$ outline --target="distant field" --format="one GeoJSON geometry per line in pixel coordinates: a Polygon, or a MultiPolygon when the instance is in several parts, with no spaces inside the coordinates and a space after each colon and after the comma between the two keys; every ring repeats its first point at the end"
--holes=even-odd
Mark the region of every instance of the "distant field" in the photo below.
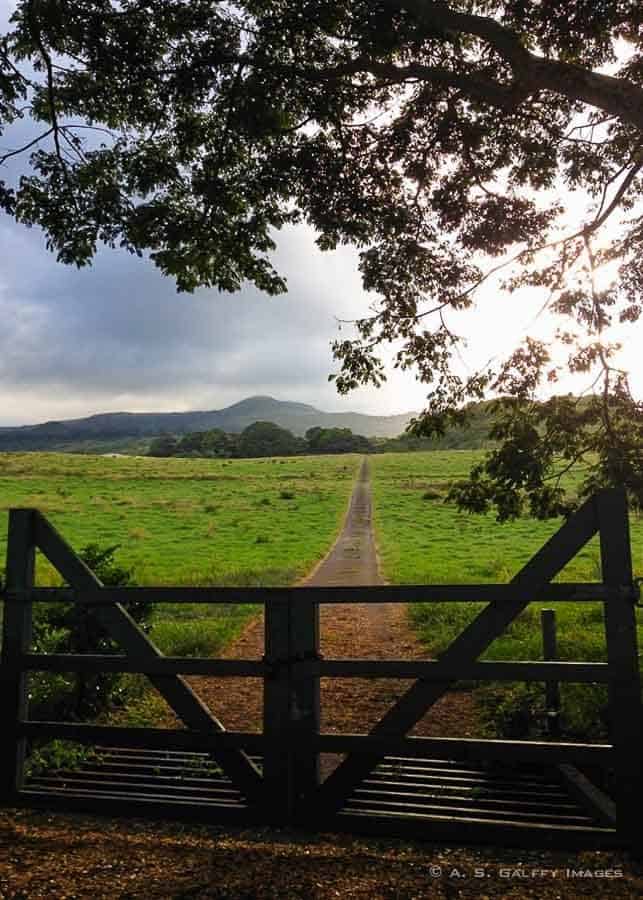
{"type": "MultiPolygon", "coordinates": [[[[359,462],[358,456],[341,456],[243,460],[115,458],[57,454],[0,454],[0,559],[4,559],[8,508],[15,506],[36,507],[44,513],[76,550],[91,542],[120,545],[118,563],[132,568],[139,584],[286,584],[301,576],[326,552],[341,524],[359,462]]],[[[41,578],[54,579],[45,567],[41,578]]]]}
{"type": "MultiPolygon", "coordinates": [[[[493,515],[481,516],[459,512],[454,505],[443,502],[450,482],[466,476],[472,464],[483,456],[483,451],[437,451],[375,456],[371,459],[376,537],[384,575],[392,583],[506,583],[555,531],[560,522],[527,519],[499,525],[493,515]]],[[[557,615],[560,658],[595,661],[605,659],[601,604],[557,604],[557,615]]],[[[416,604],[410,608],[411,618],[431,654],[442,650],[483,607],[479,604],[444,604],[416,604]]],[[[493,642],[483,659],[542,659],[540,609],[548,606],[545,596],[542,602],[531,604],[502,637],[493,642]]],[[[588,720],[596,713],[592,697],[605,689],[568,684],[563,690],[570,730],[585,734],[592,727],[588,720]]],[[[600,581],[599,541],[594,538],[562,572],[559,581],[600,581]]],[[[643,518],[632,515],[631,530],[635,573],[643,576],[643,518]]],[[[528,705],[543,688],[521,689],[521,701],[528,705]]],[[[639,616],[639,643],[643,650],[643,615],[639,616]]],[[[499,694],[493,698],[500,711],[504,701],[499,694]]]]}
{"type": "MultiPolygon", "coordinates": [[[[3,570],[9,507],[35,507],[45,514],[77,552],[92,541],[104,546],[118,544],[117,564],[132,569],[137,583],[144,585],[265,585],[292,584],[326,554],[341,527],[360,459],[357,455],[245,460],[114,458],[64,454],[31,453],[23,454],[0,454],[0,566],[3,570]]],[[[155,608],[152,635],[164,653],[208,655],[215,652],[236,634],[254,608],[167,604],[155,608]]],[[[57,586],[62,580],[42,557],[37,564],[38,583],[57,586]]]]}
{"type": "MultiPolygon", "coordinates": [[[[454,505],[443,502],[451,482],[466,477],[472,466],[485,455],[483,451],[456,450],[377,455],[370,458],[375,500],[375,522],[385,576],[398,583],[427,582],[482,582],[507,581],[556,530],[561,521],[539,521],[528,518],[500,524],[493,514],[482,516],[459,512],[454,505]]],[[[601,578],[598,540],[593,540],[566,568],[560,580],[595,580],[601,578]]],[[[635,566],[643,574],[643,519],[632,515],[631,526],[635,566]]],[[[581,477],[579,470],[567,480],[571,486],[581,477]]]]}

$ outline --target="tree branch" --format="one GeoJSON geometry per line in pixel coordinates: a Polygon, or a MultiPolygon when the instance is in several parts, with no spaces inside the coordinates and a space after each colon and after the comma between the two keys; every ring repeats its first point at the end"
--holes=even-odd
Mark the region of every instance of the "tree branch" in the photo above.
{"type": "Polygon", "coordinates": [[[15,150],[7,152],[7,153],[0,157],[0,166],[8,159],[24,152],[34,146],[53,132],[53,128],[51,128],[23,146],[15,150]]]}
{"type": "Polygon", "coordinates": [[[575,101],[579,100],[601,110],[643,131],[643,89],[632,81],[595,72],[574,64],[538,56],[525,48],[516,34],[493,19],[452,10],[444,4],[420,0],[383,0],[389,8],[411,13],[419,23],[431,31],[466,33],[482,39],[502,56],[512,67],[516,81],[527,94],[547,90],[575,101]]]}

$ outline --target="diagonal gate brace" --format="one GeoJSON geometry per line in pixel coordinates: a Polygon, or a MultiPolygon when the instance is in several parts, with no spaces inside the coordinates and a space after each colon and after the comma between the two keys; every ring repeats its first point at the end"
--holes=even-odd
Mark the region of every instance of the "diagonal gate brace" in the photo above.
{"type": "MultiPolygon", "coordinates": [[[[542,590],[577,553],[598,530],[596,499],[590,498],[561,527],[522,569],[512,579],[511,584],[524,589],[524,593],[515,598],[492,601],[460,634],[440,656],[434,668],[437,675],[441,664],[452,673],[454,666],[473,663],[488,647],[529,604],[537,599],[542,590]]],[[[452,679],[437,683],[419,679],[407,690],[369,733],[374,736],[404,736],[453,685],[452,679]]],[[[320,787],[319,799],[327,813],[331,814],[341,808],[346,800],[381,760],[381,755],[361,753],[348,755],[320,787]]]]}
{"type": "MultiPolygon", "coordinates": [[[[82,561],[56,530],[40,513],[36,513],[35,526],[35,543],[73,588],[80,590],[102,589],[103,584],[82,561]]],[[[175,675],[154,676],[149,674],[149,679],[176,714],[188,728],[201,731],[221,733],[227,730],[201,701],[181,676],[175,675]]],[[[157,659],[162,655],[120,603],[93,607],[92,612],[128,655],[135,656],[143,668],[146,659],[157,659]]],[[[242,750],[222,749],[213,750],[212,754],[223,770],[250,802],[259,799],[262,783],[261,773],[242,750]]]]}

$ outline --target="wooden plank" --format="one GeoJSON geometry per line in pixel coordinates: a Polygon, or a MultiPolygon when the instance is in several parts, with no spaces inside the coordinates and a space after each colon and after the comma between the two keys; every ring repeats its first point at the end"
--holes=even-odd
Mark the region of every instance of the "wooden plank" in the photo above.
{"type": "Polygon", "coordinates": [[[616,827],[616,804],[572,764],[559,764],[557,769],[568,792],[596,819],[605,826],[616,827]]]}
{"type": "Polygon", "coordinates": [[[2,635],[2,656],[0,664],[1,689],[0,694],[0,721],[2,725],[2,738],[0,742],[0,799],[4,802],[10,802],[22,785],[26,752],[26,742],[19,733],[18,723],[28,715],[28,692],[27,677],[21,666],[22,655],[29,649],[32,626],[32,606],[27,596],[11,596],[12,592],[28,591],[33,586],[35,575],[34,515],[31,509],[10,509],[9,516],[6,567],[6,584],[7,596],[5,596],[2,635]]]}
{"type": "Polygon", "coordinates": [[[21,737],[51,739],[58,738],[86,745],[98,745],[114,747],[187,751],[217,752],[222,749],[243,748],[248,751],[263,754],[268,741],[262,734],[251,732],[221,732],[139,727],[109,726],[75,723],[65,723],[45,721],[28,721],[19,723],[18,730],[21,737]]]}
{"type": "MultiPolygon", "coordinates": [[[[35,513],[36,542],[42,551],[63,576],[77,589],[102,590],[101,582],[72,550],[48,521],[41,514],[35,513]]],[[[191,729],[219,733],[225,732],[224,726],[199,699],[184,680],[178,675],[151,676],[151,682],[182,721],[191,729]]],[[[132,658],[143,662],[147,659],[156,660],[161,654],[128,613],[118,604],[107,606],[96,606],[95,615],[110,634],[132,658]]],[[[261,789],[261,776],[256,767],[241,750],[216,750],[215,758],[233,781],[251,801],[258,797],[261,789]]]]}
{"type": "Polygon", "coordinates": [[[34,671],[69,672],[104,672],[137,673],[148,675],[170,675],[179,674],[197,676],[230,676],[263,677],[266,670],[265,662],[258,660],[215,659],[194,657],[161,657],[142,660],[118,654],[36,654],[26,653],[21,658],[21,665],[26,669],[34,671]]]}
{"type": "Polygon", "coordinates": [[[405,737],[382,736],[355,734],[330,734],[322,733],[317,741],[320,752],[361,754],[368,759],[375,755],[379,758],[389,754],[403,754],[409,757],[441,757],[460,760],[518,762],[555,765],[564,762],[592,765],[610,764],[613,760],[611,744],[562,743],[481,739],[405,737]]]}
{"type": "Polygon", "coordinates": [[[50,812],[84,812],[97,815],[144,818],[192,822],[202,822],[210,825],[217,823],[228,825],[245,826],[252,824],[262,824],[262,819],[256,810],[251,807],[221,805],[210,802],[199,802],[192,797],[188,803],[168,797],[162,801],[156,800],[131,799],[121,796],[97,796],[91,792],[74,795],[64,792],[28,790],[22,790],[14,805],[24,808],[44,809],[50,812]]]}
{"type": "Polygon", "coordinates": [[[617,831],[630,845],[634,854],[643,855],[643,839],[640,826],[640,816],[643,803],[643,715],[637,641],[637,628],[634,604],[623,598],[622,588],[633,584],[633,577],[629,533],[629,521],[625,491],[616,489],[600,491],[597,497],[603,582],[611,594],[605,605],[605,627],[608,662],[612,677],[609,690],[609,714],[611,737],[614,745],[616,780],[617,831]]]}
{"type": "MultiPolygon", "coordinates": [[[[90,605],[125,604],[144,601],[148,603],[263,604],[281,596],[283,588],[245,587],[241,588],[164,586],[160,587],[86,588],[38,588],[32,591],[32,602],[76,602],[90,605]]],[[[321,587],[303,586],[292,589],[301,601],[323,604],[368,603],[394,603],[489,602],[493,600],[509,602],[522,596],[520,587],[510,584],[484,584],[434,585],[386,585],[346,587],[321,587]]],[[[541,584],[537,601],[558,602],[603,602],[607,596],[606,588],[601,584],[588,583],[541,584]]],[[[631,588],[626,587],[628,594],[632,593],[631,588]]]]}
{"type": "MultiPolygon", "coordinates": [[[[553,738],[558,738],[560,734],[560,717],[561,701],[559,683],[560,679],[555,677],[547,680],[545,685],[547,725],[548,734],[553,738]]],[[[541,613],[541,624],[543,643],[543,660],[554,661],[558,659],[555,610],[543,609],[541,613]]],[[[607,668],[609,673],[609,665],[607,668]]]]}
{"type": "Polygon", "coordinates": [[[447,665],[440,661],[374,660],[339,660],[325,659],[319,663],[311,664],[310,668],[318,671],[321,677],[352,677],[419,678],[427,682],[475,680],[544,682],[554,677],[557,681],[577,683],[608,683],[610,677],[607,663],[487,661],[456,665],[447,665]]]}
{"type": "Polygon", "coordinates": [[[566,811],[578,809],[578,804],[565,797],[564,801],[552,798],[541,799],[530,797],[526,799],[519,795],[515,797],[503,797],[489,796],[490,792],[483,793],[477,790],[470,790],[453,787],[450,793],[429,786],[398,784],[394,782],[384,782],[379,785],[371,785],[359,788],[354,796],[371,796],[385,798],[391,796],[402,798],[429,800],[434,803],[455,804],[471,802],[473,793],[476,804],[482,808],[527,810],[556,813],[561,810],[566,811]]]}
{"type": "Polygon", "coordinates": [[[265,816],[274,824],[288,824],[292,819],[295,801],[294,797],[292,743],[290,739],[291,711],[290,676],[289,672],[290,626],[290,602],[288,593],[284,591],[278,598],[272,599],[265,609],[265,659],[268,671],[264,679],[263,702],[263,733],[266,740],[263,765],[264,785],[263,803],[265,816]]]}
{"type": "Polygon", "coordinates": [[[471,819],[466,820],[451,816],[411,816],[405,817],[389,814],[372,815],[354,812],[341,814],[319,823],[320,827],[330,831],[343,831],[356,834],[395,836],[407,839],[435,842],[444,841],[459,845],[479,843],[505,847],[516,847],[530,849],[541,847],[556,849],[600,849],[619,845],[619,840],[613,829],[576,826],[555,826],[514,821],[497,822],[471,819]]]}
{"type": "Polygon", "coordinates": [[[346,808],[348,812],[356,810],[379,812],[388,811],[405,815],[410,812],[416,812],[429,816],[435,814],[447,814],[458,817],[497,820],[507,819],[556,825],[565,824],[580,824],[591,825],[593,820],[576,807],[573,811],[544,813],[537,811],[529,811],[498,807],[490,810],[477,805],[476,798],[469,798],[468,803],[444,803],[410,799],[403,797],[364,797],[360,796],[351,798],[346,808]]]}
{"type": "MultiPolygon", "coordinates": [[[[328,677],[421,678],[426,681],[461,680],[485,680],[543,682],[554,677],[557,681],[577,683],[608,683],[610,679],[608,663],[601,663],[497,661],[479,662],[457,667],[445,667],[438,661],[372,660],[334,660],[312,661],[302,659],[297,661],[298,678],[328,677]]],[[[151,675],[174,674],[194,675],[263,677],[267,670],[265,662],[260,660],[237,660],[182,657],[162,657],[141,662],[123,655],[91,654],[28,654],[21,656],[21,665],[26,669],[37,671],[70,672],[119,672],[151,675]]]]}
{"type": "Polygon", "coordinates": [[[136,795],[178,797],[214,800],[218,802],[237,804],[244,802],[240,793],[234,788],[222,788],[208,783],[206,779],[201,779],[199,784],[178,776],[159,778],[152,776],[128,777],[127,773],[88,773],[82,770],[65,772],[57,771],[48,775],[38,775],[29,779],[28,788],[47,788],[71,790],[82,789],[103,793],[126,792],[132,797],[136,795]]]}
{"type": "MultiPolygon", "coordinates": [[[[495,599],[470,623],[440,656],[439,662],[446,666],[458,667],[475,661],[529,603],[541,597],[545,586],[578,552],[597,531],[595,500],[590,499],[564,524],[514,577],[511,583],[518,591],[514,599],[506,600],[495,599]]],[[[373,736],[406,734],[446,692],[454,682],[449,680],[435,684],[420,680],[408,689],[372,730],[373,736]]],[[[332,773],[321,788],[322,803],[329,811],[338,809],[347,797],[378,762],[378,756],[348,756],[332,773]]]]}

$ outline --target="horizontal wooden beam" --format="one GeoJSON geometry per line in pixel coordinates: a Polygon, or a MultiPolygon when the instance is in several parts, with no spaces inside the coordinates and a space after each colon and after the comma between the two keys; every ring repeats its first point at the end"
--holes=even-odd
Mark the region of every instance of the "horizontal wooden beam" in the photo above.
{"type": "Polygon", "coordinates": [[[260,660],[215,659],[205,658],[178,657],[138,658],[120,655],[80,654],[29,654],[22,655],[20,660],[25,670],[38,671],[99,673],[104,672],[127,673],[137,673],[147,675],[168,675],[177,674],[199,676],[230,676],[263,677],[267,669],[266,664],[260,660]]]}
{"type": "Polygon", "coordinates": [[[516,661],[485,661],[456,665],[444,665],[439,661],[377,660],[323,660],[319,662],[303,663],[319,671],[320,677],[401,678],[418,678],[428,682],[475,680],[542,682],[553,679],[561,682],[590,683],[610,683],[610,671],[607,663],[516,661]]]}
{"type": "MultiPolygon", "coordinates": [[[[459,680],[481,680],[543,682],[553,678],[561,682],[584,683],[609,683],[610,677],[608,663],[505,661],[483,661],[457,667],[446,667],[438,661],[378,660],[349,660],[298,661],[299,672],[305,676],[379,678],[420,678],[426,681],[459,680]]],[[[77,654],[29,654],[23,654],[20,661],[24,670],[50,672],[84,672],[88,673],[109,672],[161,675],[175,674],[203,676],[265,677],[269,668],[263,660],[243,660],[179,657],[160,657],[156,659],[137,660],[123,655],[77,654]]]]}
{"type": "MultiPolygon", "coordinates": [[[[590,764],[608,765],[612,760],[612,746],[604,744],[563,743],[523,741],[409,737],[410,738],[383,737],[361,734],[322,734],[310,741],[310,750],[331,753],[363,753],[381,756],[392,755],[404,758],[470,760],[491,760],[555,764],[569,762],[577,765],[590,764]]],[[[270,739],[261,734],[241,732],[210,733],[202,731],[113,726],[101,726],[85,724],[26,721],[18,724],[21,736],[42,739],[58,738],[89,745],[201,751],[205,752],[223,748],[242,748],[249,752],[263,754],[270,739]]]]}
{"type": "Polygon", "coordinates": [[[323,734],[314,743],[320,752],[343,754],[348,753],[375,755],[379,758],[390,755],[408,758],[503,761],[517,763],[539,763],[555,765],[559,763],[570,762],[580,765],[587,764],[607,765],[612,761],[612,745],[552,742],[410,737],[405,738],[387,737],[377,737],[373,735],[323,734]]]}
{"type": "Polygon", "coordinates": [[[139,727],[110,726],[42,721],[24,721],[19,724],[19,733],[25,737],[44,739],[62,739],[87,745],[135,748],[212,752],[224,748],[242,748],[254,753],[263,753],[266,740],[262,734],[239,732],[212,732],[139,727]]]}
{"type": "MultiPolygon", "coordinates": [[[[34,588],[27,592],[32,602],[75,602],[87,605],[108,605],[138,602],[181,604],[185,603],[224,604],[263,604],[295,594],[298,601],[326,604],[365,603],[390,603],[477,602],[484,603],[496,600],[508,602],[527,596],[527,590],[523,584],[498,584],[425,585],[334,587],[265,588],[261,587],[154,587],[106,588],[91,590],[68,588],[34,588]]],[[[540,586],[533,602],[604,602],[609,599],[607,589],[600,583],[555,583],[540,586]]],[[[634,602],[637,596],[634,586],[624,586],[620,594],[634,602]]]]}

